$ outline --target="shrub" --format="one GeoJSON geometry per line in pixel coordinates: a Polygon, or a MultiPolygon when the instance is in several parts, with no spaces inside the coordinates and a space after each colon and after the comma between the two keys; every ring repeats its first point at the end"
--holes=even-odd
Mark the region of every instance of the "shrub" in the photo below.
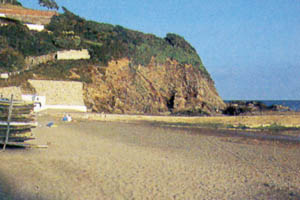
{"type": "Polygon", "coordinates": [[[23,55],[11,48],[7,48],[0,51],[0,66],[2,67],[0,70],[3,72],[10,72],[18,70],[23,68],[25,61],[24,63],[24,59],[23,55]]]}
{"type": "MultiPolygon", "coordinates": [[[[9,53],[9,55],[20,56],[17,60],[21,61],[21,57],[43,55],[63,49],[79,49],[84,48],[88,49],[91,56],[91,62],[98,65],[105,65],[110,61],[114,59],[126,58],[130,59],[133,65],[138,65],[147,66],[154,56],[156,63],[163,64],[169,59],[175,60],[182,65],[188,64],[200,70],[209,79],[211,78],[202,63],[200,58],[194,48],[180,36],[170,33],[164,38],[159,38],[152,34],[144,34],[140,32],[127,29],[119,25],[115,26],[103,23],[97,23],[92,21],[88,21],[63,8],[65,13],[53,17],[50,24],[45,27],[52,33],[31,31],[20,23],[12,24],[0,28],[0,41],[4,41],[0,45],[1,50],[10,48],[14,49],[14,53],[9,53]]],[[[12,60],[6,63],[17,65],[12,60]]]]}
{"type": "MultiPolygon", "coordinates": [[[[157,62],[164,64],[168,58],[173,59],[183,65],[186,64],[190,64],[202,71],[209,77],[208,73],[202,63],[194,48],[190,44],[185,41],[183,37],[170,33],[163,39],[151,34],[146,34],[136,31],[129,30],[119,25],[115,26],[109,24],[92,22],[93,21],[88,21],[78,16],[63,8],[65,12],[61,15],[53,17],[47,28],[52,31],[58,36],[63,32],[73,31],[75,35],[80,36],[82,41],[80,47],[88,48],[94,62],[98,62],[104,65],[111,60],[126,57],[132,60],[132,64],[147,66],[150,62],[152,57],[155,57],[157,62]]],[[[61,42],[55,44],[62,48],[68,46],[68,45],[61,42]]]]}
{"type": "Polygon", "coordinates": [[[53,43],[53,37],[55,37],[51,35],[46,32],[35,32],[31,31],[26,27],[21,24],[17,23],[15,24],[11,24],[7,26],[1,27],[0,28],[0,34],[6,41],[9,47],[13,48],[14,50],[18,51],[25,56],[33,56],[46,54],[57,49],[53,43]]]}

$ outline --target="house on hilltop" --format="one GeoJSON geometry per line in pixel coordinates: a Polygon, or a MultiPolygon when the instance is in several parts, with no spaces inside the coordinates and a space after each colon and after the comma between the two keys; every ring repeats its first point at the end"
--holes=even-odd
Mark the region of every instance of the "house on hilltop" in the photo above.
{"type": "Polygon", "coordinates": [[[54,11],[49,11],[35,10],[26,8],[19,6],[15,6],[9,5],[9,6],[1,4],[0,5],[0,16],[11,19],[17,20],[25,23],[38,24],[42,25],[46,25],[50,23],[51,19],[54,15],[58,15],[58,13],[54,11]]]}
{"type": "Polygon", "coordinates": [[[58,15],[58,13],[54,11],[46,11],[29,9],[19,6],[0,4],[0,24],[4,24],[8,22],[17,21],[19,21],[23,23],[31,30],[33,30],[40,31],[44,29],[44,25],[46,25],[50,23],[51,19],[54,15],[58,15]]]}

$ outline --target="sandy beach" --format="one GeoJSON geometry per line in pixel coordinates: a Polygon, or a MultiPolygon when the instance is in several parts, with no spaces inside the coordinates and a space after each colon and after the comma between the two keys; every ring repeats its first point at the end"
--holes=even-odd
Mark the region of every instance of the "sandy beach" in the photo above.
{"type": "Polygon", "coordinates": [[[38,117],[39,127],[33,130],[37,139],[31,142],[37,144],[48,144],[48,149],[22,149],[10,148],[0,154],[0,199],[40,200],[83,199],[300,199],[300,144],[275,141],[267,141],[250,138],[235,137],[224,134],[219,134],[217,130],[201,129],[187,129],[169,128],[141,123],[110,122],[79,119],[68,123],[57,117],[45,115],[38,117]],[[51,121],[56,125],[50,128],[45,125],[51,121]]]}

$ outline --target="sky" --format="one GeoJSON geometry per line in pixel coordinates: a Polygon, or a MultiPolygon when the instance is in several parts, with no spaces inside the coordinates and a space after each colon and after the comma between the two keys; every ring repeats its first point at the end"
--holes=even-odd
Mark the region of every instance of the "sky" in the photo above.
{"type": "MultiPolygon", "coordinates": [[[[179,0],[91,0],[87,1],[81,0],[56,0],[59,6],[63,6],[74,13],[86,19],[122,26],[131,29],[154,34],[162,38],[168,33],[175,33],[184,37],[197,51],[203,63],[215,82],[218,93],[225,100],[300,100],[300,0],[179,0]]],[[[38,0],[20,0],[24,7],[39,9],[38,0]]]]}

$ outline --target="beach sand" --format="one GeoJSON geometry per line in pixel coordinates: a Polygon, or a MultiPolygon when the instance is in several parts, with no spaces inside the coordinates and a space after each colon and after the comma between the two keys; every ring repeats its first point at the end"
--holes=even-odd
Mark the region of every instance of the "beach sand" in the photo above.
{"type": "Polygon", "coordinates": [[[52,200],[77,199],[81,200],[92,199],[300,199],[300,145],[279,142],[228,136],[221,134],[216,130],[167,128],[140,123],[108,122],[102,121],[80,120],[69,122],[62,122],[61,118],[45,115],[38,117],[39,127],[33,130],[37,139],[31,142],[37,144],[49,144],[47,149],[19,149],[9,148],[4,152],[0,152],[0,199],[29,199],[52,200]],[[52,121],[56,126],[50,128],[45,125],[52,121]]]}

